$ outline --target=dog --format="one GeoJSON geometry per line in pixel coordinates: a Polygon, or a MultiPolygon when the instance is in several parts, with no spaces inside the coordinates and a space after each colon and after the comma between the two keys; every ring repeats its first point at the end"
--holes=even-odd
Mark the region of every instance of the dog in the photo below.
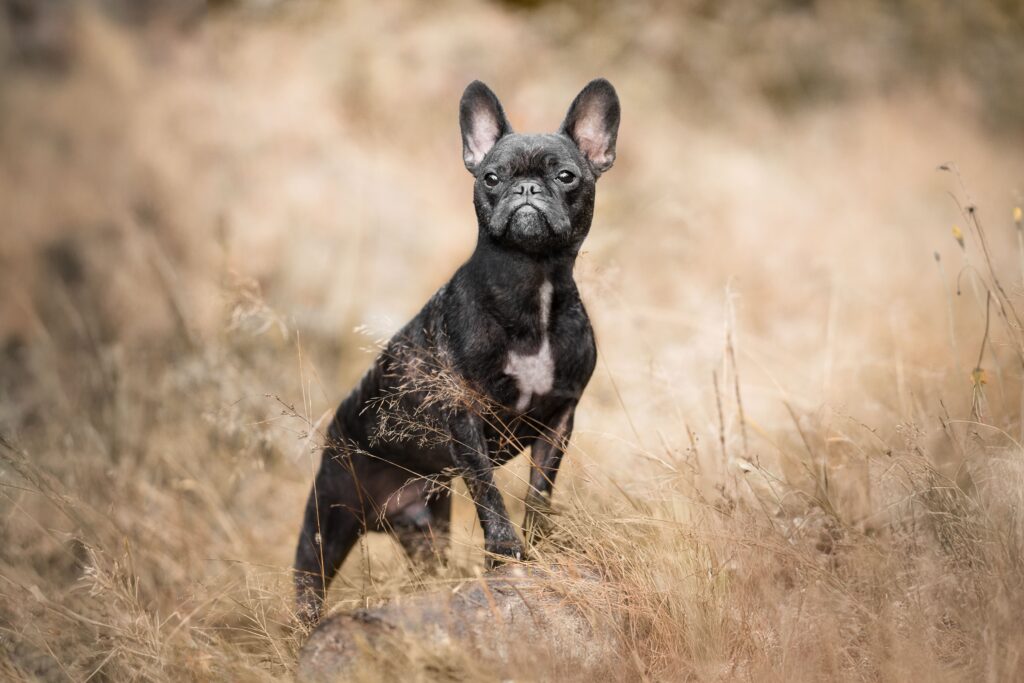
{"type": "Polygon", "coordinates": [[[572,101],[561,127],[553,134],[514,134],[496,94],[479,80],[468,85],[461,100],[459,116],[465,166],[474,177],[473,201],[478,224],[478,243],[470,258],[407,325],[393,337],[349,396],[340,404],[328,428],[326,443],[305,511],[295,559],[295,583],[300,616],[312,623],[319,619],[327,587],[360,535],[368,531],[392,532],[414,562],[442,556],[450,518],[452,477],[463,477],[482,525],[488,568],[508,559],[524,559],[525,553],[491,472],[529,446],[532,463],[524,524],[528,545],[544,532],[555,478],[571,435],[576,407],[596,365],[595,337],[573,278],[574,263],[592,224],[597,179],[614,163],[620,112],[618,94],[607,80],[595,79],[572,101]]]}

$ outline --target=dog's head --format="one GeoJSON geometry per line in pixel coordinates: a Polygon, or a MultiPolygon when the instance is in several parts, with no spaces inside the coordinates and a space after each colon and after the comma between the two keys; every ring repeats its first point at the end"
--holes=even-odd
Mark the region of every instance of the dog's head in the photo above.
{"type": "Polygon", "coordinates": [[[613,165],[620,112],[619,100],[612,85],[603,78],[589,83],[574,99],[562,124],[556,133],[529,135],[513,133],[497,96],[484,84],[476,80],[467,87],[461,101],[460,116],[464,159],[467,169],[475,176],[474,201],[481,235],[503,245],[538,254],[578,249],[589,230],[592,219],[597,178],[613,165]]]}

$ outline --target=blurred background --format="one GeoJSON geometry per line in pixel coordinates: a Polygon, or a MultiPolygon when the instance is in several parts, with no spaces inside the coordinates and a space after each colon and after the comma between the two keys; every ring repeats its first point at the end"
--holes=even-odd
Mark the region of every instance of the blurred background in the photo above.
{"type": "MultiPolygon", "coordinates": [[[[476,232],[469,177],[462,162],[456,108],[465,84],[479,78],[496,90],[516,131],[554,131],[577,90],[597,75],[613,81],[623,104],[616,166],[600,180],[595,223],[577,265],[577,279],[596,330],[601,355],[556,496],[565,514],[619,514],[640,497],[682,525],[709,524],[701,510],[766,510],[779,547],[802,547],[792,529],[812,529],[808,547],[903,533],[892,511],[922,498],[900,492],[888,460],[902,453],[968,496],[1019,474],[972,471],[976,463],[1020,456],[1022,391],[1020,325],[1024,148],[1024,5],[1014,0],[670,2],[497,1],[1,0],[0,11],[0,472],[0,672],[21,677],[274,678],[291,674],[297,637],[289,624],[288,568],[325,418],[372,360],[376,342],[398,329],[473,250],[476,232]]],[[[732,567],[764,590],[743,604],[769,626],[740,621],[717,584],[685,589],[681,604],[703,589],[717,596],[715,635],[680,628],[610,671],[655,677],[682,666],[703,681],[759,672],[791,677],[1010,676],[1022,666],[1012,615],[1024,602],[1017,570],[957,566],[981,583],[999,575],[1008,613],[992,612],[996,594],[903,600],[921,586],[916,554],[896,572],[873,567],[859,610],[822,598],[820,612],[844,655],[829,661],[792,614],[793,579],[732,567]],[[848,619],[895,636],[873,650],[851,652],[848,619]],[[747,637],[773,628],[775,645],[710,651],[689,645],[747,637]],[[793,652],[802,652],[807,669],[792,671],[793,652]]],[[[335,594],[347,607],[422,585],[389,539],[374,536],[352,554],[335,594]]],[[[471,575],[483,556],[471,505],[459,504],[451,575],[471,575]]],[[[523,462],[501,475],[515,515],[521,514],[523,462]]],[[[993,528],[1016,539],[1022,527],[1017,517],[993,528]]],[[[738,561],[721,542],[701,551],[738,561]]],[[[651,560],[671,574],[676,555],[651,560]]]]}

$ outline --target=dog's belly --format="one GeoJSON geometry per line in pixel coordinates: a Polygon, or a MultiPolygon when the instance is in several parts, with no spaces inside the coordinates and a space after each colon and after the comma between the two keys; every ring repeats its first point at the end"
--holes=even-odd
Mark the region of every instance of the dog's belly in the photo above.
{"type": "Polygon", "coordinates": [[[397,467],[407,473],[408,477],[427,476],[439,474],[455,465],[448,442],[436,442],[428,444],[399,440],[373,446],[370,451],[374,457],[380,461],[397,467]]]}
{"type": "Polygon", "coordinates": [[[564,412],[569,401],[555,391],[546,395],[534,397],[528,412],[524,414],[511,408],[496,412],[488,419],[484,430],[488,448],[488,457],[497,466],[501,466],[533,445],[538,438],[547,440],[552,438],[559,428],[559,421],[564,412]]]}

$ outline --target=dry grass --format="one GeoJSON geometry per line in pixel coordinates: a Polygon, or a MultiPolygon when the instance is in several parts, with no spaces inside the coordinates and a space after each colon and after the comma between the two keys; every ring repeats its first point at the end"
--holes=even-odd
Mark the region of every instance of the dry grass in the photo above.
{"type": "MultiPolygon", "coordinates": [[[[396,330],[468,254],[474,240],[469,180],[459,158],[455,110],[461,88],[474,77],[491,82],[519,130],[553,128],[575,91],[594,74],[611,78],[624,102],[618,163],[601,182],[597,221],[577,269],[602,352],[555,495],[557,531],[539,551],[544,558],[588,558],[628,597],[581,594],[584,609],[619,616],[624,649],[608,653],[600,671],[619,678],[658,680],[1014,680],[1024,676],[1024,459],[1021,222],[1024,170],[1014,75],[1024,71],[1020,8],[981,3],[954,16],[913,3],[839,3],[811,11],[797,3],[725,3],[723,9],[542,3],[536,7],[451,2],[430,10],[412,2],[268,9],[256,2],[222,10],[179,30],[160,21],[130,30],[83,9],[72,23],[69,67],[59,73],[8,64],[0,76],[0,288],[0,673],[3,677],[86,680],[276,680],[290,675],[302,634],[294,631],[288,569],[325,416],[371,361],[372,340],[396,330]]],[[[374,536],[359,544],[331,593],[335,607],[347,607],[472,573],[482,564],[481,537],[470,504],[459,493],[451,565],[440,578],[416,574],[390,539],[374,536]]],[[[468,658],[432,663],[426,677],[493,678],[468,658]]],[[[500,474],[513,514],[521,516],[525,466],[518,461],[500,474]]]]}

